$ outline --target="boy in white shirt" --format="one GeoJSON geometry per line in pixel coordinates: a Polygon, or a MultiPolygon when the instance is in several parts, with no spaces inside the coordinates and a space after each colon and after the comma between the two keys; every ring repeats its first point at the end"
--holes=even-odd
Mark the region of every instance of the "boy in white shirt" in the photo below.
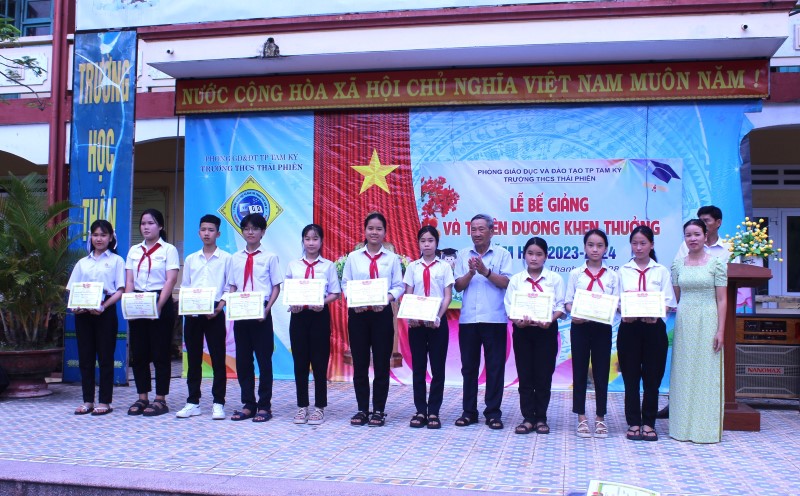
{"type": "Polygon", "coordinates": [[[224,410],[226,386],[226,325],[223,310],[225,303],[225,295],[231,263],[231,255],[217,247],[217,240],[220,236],[221,218],[208,214],[200,218],[199,235],[203,244],[202,249],[185,258],[181,288],[195,288],[212,287],[216,289],[214,313],[206,315],[186,315],[184,322],[184,339],[188,358],[187,385],[189,393],[185,407],[176,413],[177,418],[186,418],[202,414],[199,403],[201,395],[200,387],[202,378],[203,344],[205,338],[211,360],[213,374],[212,397],[213,395],[212,419],[221,420],[225,418],[224,410]]]}

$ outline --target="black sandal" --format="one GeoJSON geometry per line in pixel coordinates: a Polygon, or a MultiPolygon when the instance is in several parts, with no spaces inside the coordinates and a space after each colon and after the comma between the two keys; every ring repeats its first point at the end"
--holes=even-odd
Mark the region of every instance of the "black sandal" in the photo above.
{"type": "Polygon", "coordinates": [[[230,419],[233,421],[241,421],[253,418],[255,415],[255,409],[252,410],[248,408],[243,408],[243,411],[235,410],[230,419]]]}
{"type": "Polygon", "coordinates": [[[527,421],[524,421],[514,429],[516,434],[526,435],[535,431],[535,427],[532,423],[527,421]]]}
{"type": "Polygon", "coordinates": [[[156,399],[146,408],[142,412],[143,416],[148,417],[153,417],[162,415],[169,412],[169,409],[167,405],[165,400],[156,399]]]}
{"type": "Polygon", "coordinates": [[[464,415],[460,417],[455,421],[455,425],[461,427],[465,427],[474,424],[476,424],[478,421],[466,415],[464,415]]]}
{"type": "Polygon", "coordinates": [[[369,427],[381,427],[385,425],[385,419],[386,415],[384,412],[376,411],[371,414],[368,424],[369,427]]]}
{"type": "Polygon", "coordinates": [[[540,422],[542,421],[536,423],[535,430],[537,434],[548,434],[550,433],[550,429],[547,423],[545,422],[540,422]]]}
{"type": "Polygon", "coordinates": [[[440,429],[442,424],[437,414],[429,414],[427,420],[427,428],[430,429],[440,429]]]}
{"type": "Polygon", "coordinates": [[[367,424],[369,420],[368,416],[368,412],[364,411],[360,411],[350,418],[350,426],[363,426],[367,424]]]}
{"type": "Polygon", "coordinates": [[[504,425],[501,419],[497,418],[493,419],[486,419],[485,423],[491,429],[496,430],[500,430],[504,428],[504,425]]]}
{"type": "Polygon", "coordinates": [[[133,416],[142,415],[145,408],[149,407],[149,400],[145,399],[138,399],[128,408],[127,414],[133,416]]]}
{"type": "Polygon", "coordinates": [[[409,425],[413,428],[421,428],[427,425],[428,421],[424,414],[416,413],[412,418],[409,425]]]}
{"type": "Polygon", "coordinates": [[[627,431],[626,436],[627,440],[636,441],[644,439],[642,433],[640,426],[630,426],[627,431]]]}
{"type": "Polygon", "coordinates": [[[645,441],[658,441],[658,436],[657,432],[653,429],[649,430],[650,431],[642,429],[642,439],[645,441]]]}
{"type": "Polygon", "coordinates": [[[262,412],[258,412],[253,416],[252,421],[252,422],[261,423],[269,421],[273,416],[270,409],[266,411],[262,412]]]}

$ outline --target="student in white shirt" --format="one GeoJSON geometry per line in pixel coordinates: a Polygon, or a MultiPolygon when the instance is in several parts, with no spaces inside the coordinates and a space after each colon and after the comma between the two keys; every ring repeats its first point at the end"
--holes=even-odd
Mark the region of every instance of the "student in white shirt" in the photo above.
{"type": "Polygon", "coordinates": [[[212,287],[216,289],[214,313],[206,315],[187,315],[184,319],[184,340],[187,352],[187,380],[188,396],[186,406],[175,414],[177,418],[185,418],[201,415],[200,407],[203,353],[204,339],[207,344],[213,373],[212,394],[212,419],[221,420],[225,418],[224,410],[227,374],[226,365],[226,323],[223,309],[225,305],[224,294],[227,289],[227,283],[231,262],[231,255],[217,246],[217,240],[220,236],[221,218],[209,214],[201,217],[199,225],[199,235],[204,248],[185,257],[181,289],[212,287]]]}
{"type": "Polygon", "coordinates": [[[512,319],[513,327],[513,343],[519,384],[520,406],[524,421],[514,429],[516,434],[528,434],[532,432],[539,434],[549,434],[550,429],[547,423],[547,411],[551,395],[552,376],[555,370],[558,348],[558,319],[564,316],[564,282],[560,275],[543,267],[547,258],[548,246],[544,238],[534,237],[528,240],[524,248],[524,258],[526,269],[512,276],[505,294],[504,302],[506,314],[511,311],[512,295],[518,291],[528,291],[549,293],[553,294],[553,310],[552,317],[546,321],[534,321],[526,316],[521,319],[512,319]]]}
{"type": "Polygon", "coordinates": [[[78,261],[73,270],[67,285],[69,291],[75,283],[90,282],[103,282],[104,300],[97,309],[74,309],[77,342],[83,399],[84,403],[75,410],[76,415],[90,414],[94,416],[104,415],[113,412],[112,406],[114,355],[117,341],[118,323],[116,304],[121,297],[125,284],[125,271],[123,259],[115,253],[116,241],[112,225],[106,220],[95,220],[90,227],[91,247],[88,256],[78,261]],[[99,389],[98,393],[99,405],[94,407],[95,389],[95,361],[99,367],[99,389]]]}
{"type": "MultiPolygon", "coordinates": [[[[592,437],[585,411],[585,404],[589,363],[591,362],[595,393],[596,413],[594,425],[594,437],[604,438],[608,436],[608,427],[604,418],[607,411],[607,398],[612,338],[612,329],[610,325],[573,317],[570,330],[573,380],[573,413],[578,414],[577,436],[585,438],[592,437]]],[[[565,299],[565,307],[568,312],[572,310],[576,289],[619,296],[619,280],[616,271],[609,271],[602,260],[608,248],[608,238],[603,230],[593,229],[586,232],[584,236],[584,250],[586,254],[586,262],[579,267],[574,268],[569,275],[565,299]]]]}
{"type": "Polygon", "coordinates": [[[139,398],[128,410],[128,415],[158,416],[169,412],[165,398],[169,391],[171,372],[171,353],[173,329],[175,322],[175,311],[172,296],[180,265],[177,249],[166,241],[166,234],[163,213],[154,209],[146,209],[140,217],[140,231],[144,239],[142,243],[132,246],[126,260],[126,281],[125,292],[157,292],[157,307],[159,318],[154,320],[136,319],[129,321],[129,342],[131,365],[139,398]],[[152,390],[150,367],[150,361],[155,365],[156,396],[152,404],[148,399],[148,393],[152,390]]]}
{"type": "Polygon", "coordinates": [[[366,241],[364,247],[349,254],[343,271],[342,284],[346,290],[349,283],[360,280],[384,278],[388,280],[387,304],[378,306],[349,308],[348,313],[348,331],[353,363],[353,383],[359,410],[351,419],[351,425],[378,427],[385,425],[385,407],[388,396],[390,376],[390,364],[394,334],[394,319],[391,302],[396,301],[403,293],[402,273],[399,257],[382,246],[386,235],[386,219],[381,213],[373,212],[366,217],[364,224],[366,241]],[[373,387],[373,412],[369,412],[370,389],[369,380],[370,352],[372,354],[374,374],[373,387]]]}
{"type": "MultiPolygon", "coordinates": [[[[665,370],[668,348],[668,340],[665,323],[662,319],[652,318],[624,318],[620,324],[617,337],[618,358],[625,388],[625,414],[629,428],[626,434],[627,439],[654,441],[658,439],[655,427],[659,389],[665,370]],[[643,386],[643,395],[640,402],[640,381],[643,386]]],[[[669,269],[657,262],[654,246],[654,233],[649,227],[641,225],[635,228],[630,235],[630,240],[633,259],[622,266],[619,271],[622,292],[635,291],[664,292],[665,307],[672,308],[677,306],[669,269]]]]}
{"type": "Polygon", "coordinates": [[[410,423],[410,427],[419,428],[426,426],[430,429],[437,429],[441,427],[439,414],[443,399],[445,376],[445,367],[449,337],[449,329],[445,314],[451,301],[454,278],[450,265],[436,257],[439,238],[439,232],[432,226],[423,226],[418,233],[418,241],[421,253],[421,258],[412,263],[407,269],[404,278],[406,295],[411,294],[421,296],[442,298],[435,321],[425,321],[409,320],[408,336],[412,362],[414,402],[417,411],[410,423]],[[428,369],[427,365],[429,356],[431,365],[431,378],[430,395],[426,401],[426,378],[428,369]]]}
{"type": "Polygon", "coordinates": [[[292,313],[290,320],[290,340],[294,366],[298,411],[293,421],[297,424],[321,425],[324,420],[324,410],[327,405],[327,372],[329,363],[331,330],[329,304],[337,300],[341,292],[336,267],[331,261],[321,256],[323,241],[323,228],[316,224],[309,224],[303,228],[301,235],[303,242],[303,258],[288,262],[285,279],[321,279],[326,281],[322,306],[290,306],[288,310],[292,313]],[[315,395],[314,410],[309,414],[310,404],[308,386],[309,366],[313,372],[315,395]]]}
{"type": "Polygon", "coordinates": [[[240,228],[246,243],[246,248],[233,254],[228,280],[230,293],[237,292],[262,291],[264,295],[264,318],[249,320],[238,320],[234,322],[234,336],[236,348],[236,360],[237,376],[241,391],[242,411],[236,410],[230,418],[234,421],[242,421],[248,419],[258,423],[266,422],[272,418],[271,404],[273,380],[272,357],[274,346],[273,320],[271,310],[280,292],[280,285],[284,280],[277,255],[264,251],[261,242],[267,227],[266,219],[261,214],[249,214],[240,221],[240,228]],[[258,400],[255,394],[255,381],[254,354],[259,368],[258,400]]]}

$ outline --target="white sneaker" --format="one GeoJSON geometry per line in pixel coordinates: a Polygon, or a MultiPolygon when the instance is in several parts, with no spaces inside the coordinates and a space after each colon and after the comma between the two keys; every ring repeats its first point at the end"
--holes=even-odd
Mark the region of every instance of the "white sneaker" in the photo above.
{"type": "Polygon", "coordinates": [[[324,409],[315,407],[313,411],[308,418],[308,425],[321,425],[324,421],[324,409]]]}
{"type": "Polygon", "coordinates": [[[302,407],[304,408],[300,408],[294,417],[293,422],[296,424],[303,424],[307,423],[308,419],[308,408],[306,407],[302,407]]]}
{"type": "Polygon", "coordinates": [[[188,418],[194,416],[198,416],[202,413],[199,405],[197,404],[187,403],[183,408],[176,413],[176,418],[188,418]]]}
{"type": "Polygon", "coordinates": [[[226,416],[223,405],[218,403],[213,403],[212,410],[212,420],[222,420],[226,418],[226,416]]]}

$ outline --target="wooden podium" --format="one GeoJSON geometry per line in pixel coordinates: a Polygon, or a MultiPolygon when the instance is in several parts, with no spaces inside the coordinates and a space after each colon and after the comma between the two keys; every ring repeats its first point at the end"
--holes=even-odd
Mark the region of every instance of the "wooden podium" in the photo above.
{"type": "Polygon", "coordinates": [[[758,287],[773,277],[770,269],[746,264],[737,264],[729,263],[727,273],[728,278],[727,295],[727,311],[725,323],[724,348],[724,414],[723,429],[741,431],[760,431],[760,413],[748,405],[736,403],[736,312],[737,292],[739,287],[758,287]]]}

